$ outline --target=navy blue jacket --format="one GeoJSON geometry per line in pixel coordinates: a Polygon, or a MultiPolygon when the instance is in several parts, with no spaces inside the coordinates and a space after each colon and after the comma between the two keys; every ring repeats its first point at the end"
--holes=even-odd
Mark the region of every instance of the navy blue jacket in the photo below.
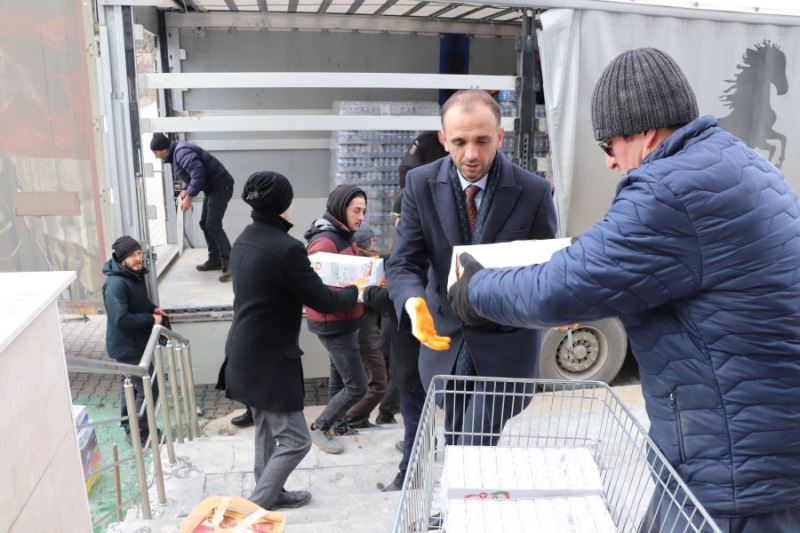
{"type": "Polygon", "coordinates": [[[107,277],[102,290],[107,316],[106,346],[108,355],[114,359],[138,362],[142,356],[154,324],[152,313],[156,306],[149,300],[144,276],[147,271],[135,272],[123,266],[113,258],[104,263],[103,272],[107,277]]]}
{"type": "Polygon", "coordinates": [[[220,189],[227,185],[233,185],[234,181],[232,177],[225,168],[213,155],[194,144],[184,141],[171,141],[169,152],[166,162],[171,163],[174,174],[182,181],[189,196],[193,197],[202,191],[206,193],[220,189]]]}
{"type": "Polygon", "coordinates": [[[620,182],[615,199],[605,217],[544,265],[506,271],[483,270],[471,279],[468,298],[479,314],[491,320],[520,327],[536,327],[619,316],[624,323],[641,372],[641,382],[654,440],[703,504],[716,516],[745,516],[800,505],[800,207],[798,199],[780,172],[760,155],[720,128],[712,116],[698,118],[675,132],[620,182]]]}
{"type": "MultiPolygon", "coordinates": [[[[447,281],[453,246],[464,244],[455,197],[448,175],[452,159],[448,156],[408,172],[401,210],[402,214],[387,268],[387,285],[401,326],[408,329],[408,319],[404,315],[404,304],[409,297],[424,297],[439,333],[452,338],[450,349],[446,351],[434,351],[424,346],[420,348],[419,370],[423,385],[427,388],[433,375],[452,373],[455,360],[462,341],[467,342],[478,376],[528,378],[536,376],[539,341],[537,330],[512,327],[500,327],[489,330],[465,327],[452,310],[446,297],[447,281]]],[[[553,238],[556,228],[556,220],[550,185],[545,179],[529,172],[507,160],[498,152],[498,184],[481,233],[481,243],[506,242],[515,240],[553,238]]]]}

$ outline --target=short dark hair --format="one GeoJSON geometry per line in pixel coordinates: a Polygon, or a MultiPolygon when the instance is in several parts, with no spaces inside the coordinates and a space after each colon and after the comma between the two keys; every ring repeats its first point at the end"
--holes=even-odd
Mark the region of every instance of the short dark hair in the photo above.
{"type": "Polygon", "coordinates": [[[467,90],[460,90],[451,95],[443,105],[441,109],[441,117],[442,127],[444,127],[444,122],[445,116],[451,107],[455,105],[459,105],[466,110],[470,110],[476,105],[481,103],[487,106],[492,111],[496,118],[498,127],[501,125],[501,111],[499,105],[495,99],[486,91],[478,89],[469,89],[467,90]]]}

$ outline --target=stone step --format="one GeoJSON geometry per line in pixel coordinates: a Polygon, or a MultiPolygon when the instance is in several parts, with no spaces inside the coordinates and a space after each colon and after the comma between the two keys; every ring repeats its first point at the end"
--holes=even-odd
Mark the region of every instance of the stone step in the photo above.
{"type": "MultiPolygon", "coordinates": [[[[279,510],[287,515],[287,525],[295,526],[302,524],[322,523],[352,518],[357,519],[363,524],[372,526],[374,532],[384,532],[389,530],[395,514],[400,494],[399,492],[383,493],[377,491],[373,493],[350,494],[346,493],[313,495],[312,500],[308,505],[298,509],[285,509],[279,510]]],[[[349,531],[345,529],[335,529],[330,531],[349,531]]]]}

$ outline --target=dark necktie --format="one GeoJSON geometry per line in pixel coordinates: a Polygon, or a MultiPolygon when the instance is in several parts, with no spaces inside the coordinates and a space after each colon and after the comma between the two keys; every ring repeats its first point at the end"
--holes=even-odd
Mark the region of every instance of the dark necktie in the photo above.
{"type": "Polygon", "coordinates": [[[470,185],[464,190],[465,195],[467,218],[470,234],[471,236],[474,232],[475,226],[477,219],[478,211],[475,199],[476,195],[481,191],[481,187],[474,185],[470,185]]]}

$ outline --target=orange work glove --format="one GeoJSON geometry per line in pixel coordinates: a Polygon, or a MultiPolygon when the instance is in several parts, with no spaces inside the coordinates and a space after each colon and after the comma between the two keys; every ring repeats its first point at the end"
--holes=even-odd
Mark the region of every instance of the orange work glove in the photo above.
{"type": "Polygon", "coordinates": [[[441,351],[449,349],[451,339],[448,337],[440,336],[436,330],[433,318],[424,299],[420,297],[412,297],[407,300],[404,307],[411,320],[412,328],[412,334],[424,345],[434,350],[441,351]]]}

